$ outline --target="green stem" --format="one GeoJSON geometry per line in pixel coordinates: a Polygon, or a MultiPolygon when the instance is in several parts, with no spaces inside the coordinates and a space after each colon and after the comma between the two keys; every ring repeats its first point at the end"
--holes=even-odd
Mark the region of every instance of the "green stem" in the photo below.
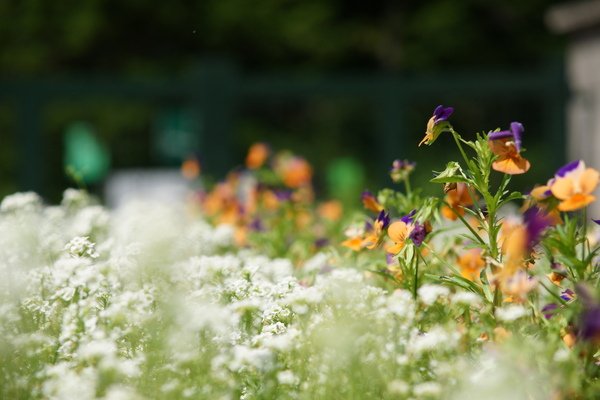
{"type": "Polygon", "coordinates": [[[587,238],[587,207],[584,207],[582,211],[583,223],[582,221],[583,226],[583,230],[582,251],[582,261],[584,261],[586,257],[586,245],[588,241],[587,238]]]}
{"type": "Polygon", "coordinates": [[[469,160],[460,142],[458,133],[452,129],[451,128],[451,132],[457,146],[465,162],[465,165],[468,169],[469,164],[469,160]]]}
{"type": "Polygon", "coordinates": [[[540,280],[539,282],[542,287],[552,296],[556,299],[562,304],[566,304],[566,303],[560,296],[555,293],[549,288],[540,280]]]}
{"type": "Polygon", "coordinates": [[[411,194],[411,187],[410,182],[408,176],[403,180],[404,182],[405,188],[407,196],[410,196],[411,194]]]}
{"type": "MultiPolygon", "coordinates": [[[[417,298],[418,280],[419,262],[419,258],[418,253],[415,258],[415,270],[414,283],[414,287],[413,296],[416,301],[417,298]]],[[[414,251],[419,251],[418,248],[414,251]]]]}
{"type": "Polygon", "coordinates": [[[454,208],[450,206],[447,202],[443,201],[444,204],[458,217],[461,221],[470,231],[480,243],[482,246],[486,246],[485,242],[480,236],[468,223],[454,208]]]}

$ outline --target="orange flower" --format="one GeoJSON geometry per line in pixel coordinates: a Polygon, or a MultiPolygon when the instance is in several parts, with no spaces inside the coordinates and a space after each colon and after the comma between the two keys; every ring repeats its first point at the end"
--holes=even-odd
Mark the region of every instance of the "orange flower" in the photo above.
{"type": "Polygon", "coordinates": [[[330,221],[337,221],[341,218],[343,211],[343,207],[340,201],[335,200],[332,200],[321,203],[317,209],[319,216],[330,221]]]}
{"type": "Polygon", "coordinates": [[[470,249],[458,258],[458,264],[460,268],[461,274],[463,277],[472,281],[480,281],[480,274],[481,270],[485,267],[485,262],[482,257],[482,249],[470,249]]]}
{"type": "Polygon", "coordinates": [[[276,166],[276,170],[285,185],[291,188],[298,188],[310,184],[312,176],[312,168],[308,162],[302,158],[290,155],[282,155],[277,161],[276,166]]]}
{"type": "Polygon", "coordinates": [[[447,205],[442,206],[441,211],[442,215],[446,218],[453,221],[458,218],[456,214],[463,216],[465,212],[463,208],[473,205],[474,201],[469,192],[467,184],[461,182],[456,184],[456,188],[448,191],[446,195],[445,200],[450,207],[446,206],[447,205]]]}
{"type": "Polygon", "coordinates": [[[585,207],[595,200],[595,196],[591,194],[596,188],[600,179],[600,173],[594,169],[586,167],[584,162],[580,160],[568,164],[560,169],[557,173],[555,177],[550,183],[550,190],[555,197],[560,200],[558,207],[559,211],[573,211],[585,207]]]}
{"type": "Polygon", "coordinates": [[[246,166],[250,169],[257,169],[261,167],[266,161],[270,154],[270,150],[268,146],[264,143],[254,143],[249,149],[246,159],[246,166]]]}
{"type": "Polygon", "coordinates": [[[490,132],[488,136],[488,143],[492,151],[498,158],[493,162],[492,167],[496,171],[511,175],[522,174],[528,171],[531,163],[520,155],[521,147],[521,136],[524,130],[523,125],[518,122],[512,122],[510,130],[506,131],[490,132]]]}

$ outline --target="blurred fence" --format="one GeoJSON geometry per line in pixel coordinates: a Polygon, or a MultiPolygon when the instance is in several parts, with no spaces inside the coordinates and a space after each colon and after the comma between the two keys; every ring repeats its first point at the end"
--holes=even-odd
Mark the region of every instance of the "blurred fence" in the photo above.
{"type": "MultiPolygon", "coordinates": [[[[54,102],[67,100],[78,102],[100,97],[159,105],[174,103],[185,105],[198,121],[201,148],[205,149],[203,163],[205,168],[218,174],[222,173],[233,164],[231,148],[235,139],[234,124],[243,105],[290,101],[309,102],[316,98],[332,100],[357,99],[370,105],[373,125],[370,130],[378,152],[377,168],[385,168],[398,153],[397,149],[407,145],[408,131],[405,110],[409,109],[411,104],[429,100],[431,110],[439,102],[431,99],[450,99],[470,97],[485,101],[493,107],[495,97],[510,100],[525,96],[533,98],[541,111],[541,135],[536,139],[543,140],[554,163],[565,159],[564,116],[566,89],[561,63],[551,63],[539,70],[521,71],[475,71],[430,75],[403,76],[379,74],[338,74],[327,76],[320,75],[264,74],[243,75],[230,64],[217,62],[204,64],[189,76],[161,81],[138,81],[131,79],[92,77],[53,78],[21,81],[0,81],[0,102],[6,104],[14,118],[12,144],[15,153],[18,188],[22,190],[34,190],[44,193],[48,183],[40,172],[47,168],[43,116],[45,108],[54,102]]],[[[423,126],[429,116],[424,115],[423,126]]]]}

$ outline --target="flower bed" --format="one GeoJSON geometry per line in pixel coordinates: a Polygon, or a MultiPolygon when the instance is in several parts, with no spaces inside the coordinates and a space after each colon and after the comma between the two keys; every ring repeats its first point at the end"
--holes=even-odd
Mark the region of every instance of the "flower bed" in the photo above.
{"type": "MultiPolygon", "coordinates": [[[[444,188],[442,197],[424,197],[409,184],[414,162],[394,161],[390,176],[402,189],[362,193],[365,212],[345,218],[338,201],[315,204],[310,182],[313,171],[306,161],[287,152],[271,157],[271,151],[264,143],[253,146],[246,161],[247,169],[230,174],[225,181],[194,195],[186,206],[136,203],[112,212],[101,207],[83,191],[67,190],[60,206],[47,206],[33,193],[18,193],[2,200],[0,211],[0,398],[113,399],[178,398],[236,399],[493,398],[592,398],[599,392],[600,305],[598,301],[598,241],[584,208],[593,201],[600,174],[579,160],[562,168],[548,182],[525,195],[509,190],[511,176],[531,169],[522,149],[523,126],[515,122],[508,128],[465,141],[448,122],[453,110],[439,106],[430,120],[422,144],[431,145],[442,133],[454,137],[461,162],[451,162],[431,180],[444,188]]],[[[191,160],[184,164],[184,175],[194,180],[201,169],[191,160]]]]}

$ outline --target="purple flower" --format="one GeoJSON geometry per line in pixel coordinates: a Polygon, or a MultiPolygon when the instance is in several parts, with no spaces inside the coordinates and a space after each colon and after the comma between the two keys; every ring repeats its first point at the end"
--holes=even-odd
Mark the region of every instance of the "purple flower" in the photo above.
{"type": "Polygon", "coordinates": [[[286,201],[290,200],[292,196],[292,192],[288,190],[275,190],[274,193],[279,201],[286,201]]]}
{"type": "Polygon", "coordinates": [[[511,122],[510,126],[510,130],[507,130],[495,132],[491,132],[487,135],[489,140],[495,140],[512,137],[512,141],[514,142],[517,152],[520,152],[522,140],[521,142],[522,135],[524,131],[524,128],[522,124],[518,122],[511,122]]]}

